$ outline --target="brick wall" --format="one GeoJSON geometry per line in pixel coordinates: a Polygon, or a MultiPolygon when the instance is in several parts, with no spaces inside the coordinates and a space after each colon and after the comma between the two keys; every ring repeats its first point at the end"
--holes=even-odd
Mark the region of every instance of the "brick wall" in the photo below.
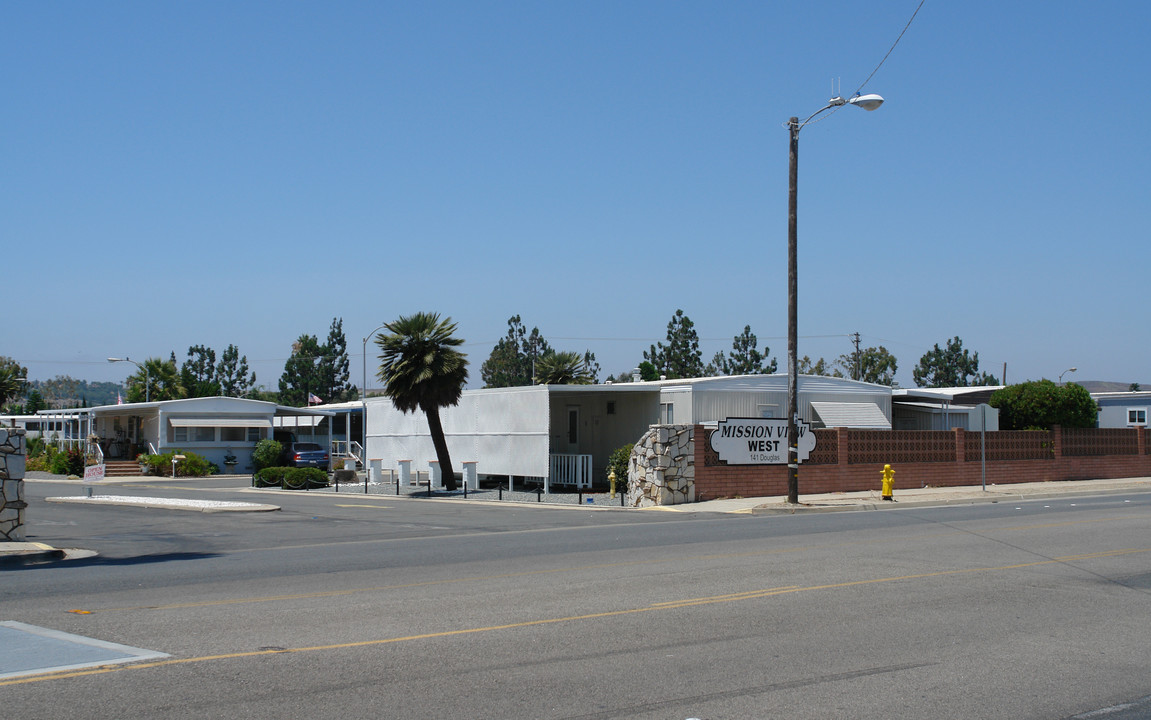
{"type": "MultiPolygon", "coordinates": [[[[881,471],[886,461],[895,468],[895,489],[981,485],[980,434],[959,429],[945,432],[869,431],[837,428],[817,431],[817,445],[812,460],[799,466],[799,494],[881,490],[881,471]]],[[[1027,433],[1005,432],[987,433],[986,483],[991,484],[1151,476],[1151,448],[1146,429],[1064,431],[1057,427],[1048,432],[1027,433]]],[[[710,448],[710,432],[697,424],[694,436],[706,439],[695,443],[695,479],[697,500],[737,496],[747,497],[787,495],[787,466],[725,465],[710,448]]]]}

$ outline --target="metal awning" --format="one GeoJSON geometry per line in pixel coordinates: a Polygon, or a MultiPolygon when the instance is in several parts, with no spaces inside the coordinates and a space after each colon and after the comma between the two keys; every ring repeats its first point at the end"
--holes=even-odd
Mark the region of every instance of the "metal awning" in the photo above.
{"type": "Polygon", "coordinates": [[[307,415],[295,415],[291,416],[276,416],[274,419],[274,426],[278,428],[307,427],[316,427],[323,421],[325,416],[307,415]]]}
{"type": "Polygon", "coordinates": [[[272,424],[269,418],[232,418],[204,417],[186,418],[168,418],[172,427],[237,427],[244,428],[249,427],[270,428],[272,424]]]}
{"type": "Polygon", "coordinates": [[[879,407],[874,403],[857,403],[814,401],[810,405],[826,427],[844,427],[862,429],[891,429],[891,422],[879,407]]]}

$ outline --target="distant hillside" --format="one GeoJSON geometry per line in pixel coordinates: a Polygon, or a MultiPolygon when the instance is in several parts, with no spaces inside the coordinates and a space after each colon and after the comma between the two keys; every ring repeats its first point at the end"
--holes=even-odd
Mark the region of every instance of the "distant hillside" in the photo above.
{"type": "Polygon", "coordinates": [[[37,389],[51,408],[67,408],[90,407],[117,403],[117,393],[121,388],[120,384],[109,382],[91,382],[75,379],[68,376],[59,376],[47,381],[32,380],[29,384],[29,389],[37,389]]]}
{"type": "MultiPolygon", "coordinates": [[[[1092,393],[1101,392],[1125,392],[1130,390],[1130,382],[1089,381],[1088,381],[1074,381],[1092,393]]],[[[1137,383],[1141,390],[1151,391],[1151,383],[1137,383]]]]}

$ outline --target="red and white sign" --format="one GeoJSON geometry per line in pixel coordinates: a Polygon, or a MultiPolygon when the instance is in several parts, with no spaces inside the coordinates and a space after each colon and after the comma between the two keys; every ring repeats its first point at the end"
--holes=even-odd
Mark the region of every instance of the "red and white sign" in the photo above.
{"type": "Polygon", "coordinates": [[[84,478],[85,481],[94,480],[103,480],[105,477],[105,464],[99,464],[85,467],[84,478]]]}

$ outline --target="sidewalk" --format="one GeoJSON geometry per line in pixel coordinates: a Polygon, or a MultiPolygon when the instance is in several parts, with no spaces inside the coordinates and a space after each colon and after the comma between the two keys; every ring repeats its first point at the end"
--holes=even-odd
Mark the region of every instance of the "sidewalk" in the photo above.
{"type": "Polygon", "coordinates": [[[859,492],[800,495],[798,505],[788,505],[786,496],[713,500],[665,508],[651,508],[691,512],[716,512],[754,514],[791,514],[805,512],[823,512],[896,509],[900,508],[1013,501],[1036,500],[1055,497],[1066,497],[1114,494],[1129,492],[1151,492],[1151,478],[1137,478],[1025,483],[997,485],[988,485],[985,490],[979,486],[973,486],[909,489],[898,489],[893,492],[893,501],[882,501],[880,489],[859,492]]]}

